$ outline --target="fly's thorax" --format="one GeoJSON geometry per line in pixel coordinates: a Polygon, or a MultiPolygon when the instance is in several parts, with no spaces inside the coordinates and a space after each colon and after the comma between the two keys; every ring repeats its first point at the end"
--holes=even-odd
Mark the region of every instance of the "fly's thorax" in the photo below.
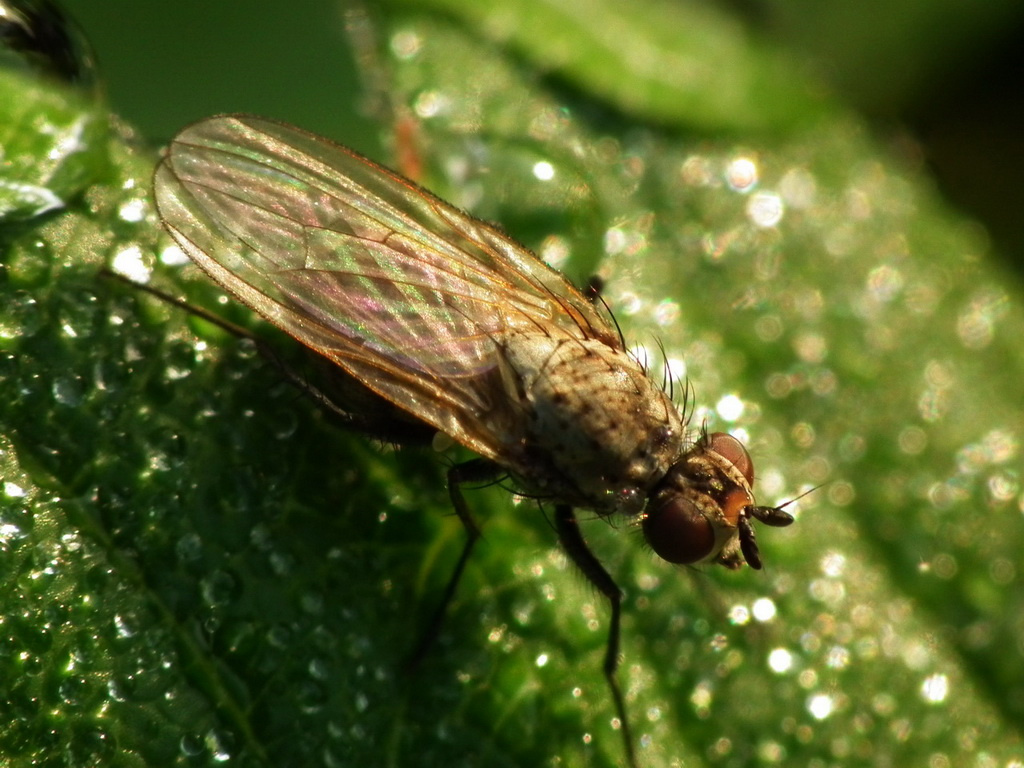
{"type": "Polygon", "coordinates": [[[691,564],[714,561],[733,568],[740,567],[744,562],[740,547],[740,526],[742,518],[756,507],[753,492],[753,464],[747,451],[737,439],[725,433],[714,433],[703,437],[679,458],[654,490],[644,516],[643,527],[647,541],[658,555],[672,563],[691,564]]]}
{"type": "Polygon", "coordinates": [[[683,426],[679,412],[665,392],[651,380],[631,355],[602,341],[549,333],[517,334],[504,346],[506,391],[520,406],[522,428],[517,437],[522,458],[515,470],[527,490],[561,502],[607,514],[615,513],[640,514],[650,491],[679,457],[683,439],[683,426]]]}

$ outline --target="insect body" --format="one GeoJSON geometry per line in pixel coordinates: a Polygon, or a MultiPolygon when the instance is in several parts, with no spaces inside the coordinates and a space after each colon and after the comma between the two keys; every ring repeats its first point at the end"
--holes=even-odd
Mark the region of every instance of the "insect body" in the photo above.
{"type": "MultiPolygon", "coordinates": [[[[611,603],[611,624],[605,665],[631,764],[636,763],[623,700],[616,680],[621,590],[587,546],[579,530],[574,508],[639,520],[651,549],[672,563],[714,562],[761,567],[750,519],[787,526],[793,518],[780,507],[756,506],[752,492],[754,473],[749,454],[735,438],[721,432],[688,441],[682,416],[667,394],[648,377],[607,318],[560,274],[492,227],[470,217],[399,176],[345,148],[292,127],[249,116],[221,116],[196,123],[176,135],[155,174],[154,186],[161,222],[184,251],[230,293],[383,398],[483,457],[449,470],[450,495],[469,537],[434,621],[438,624],[479,532],[459,489],[466,482],[508,473],[526,494],[554,505],[557,535],[571,558],[611,603]]],[[[327,403],[342,413],[344,404],[327,403]]]]}

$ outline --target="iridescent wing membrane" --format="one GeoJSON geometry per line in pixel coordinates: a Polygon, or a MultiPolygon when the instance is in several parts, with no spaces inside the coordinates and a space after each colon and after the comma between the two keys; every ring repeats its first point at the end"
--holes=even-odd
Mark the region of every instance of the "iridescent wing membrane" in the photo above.
{"type": "Polygon", "coordinates": [[[487,425],[486,412],[495,405],[478,380],[500,366],[502,343],[513,333],[556,333],[578,338],[596,338],[620,350],[620,339],[594,307],[561,275],[495,229],[455,209],[409,181],[336,144],[289,126],[249,116],[221,116],[198,122],[176,135],[156,172],[154,183],[158,210],[165,226],[185,253],[232,294],[298,340],[333,361],[382,396],[488,458],[497,458],[502,443],[487,425]]]}

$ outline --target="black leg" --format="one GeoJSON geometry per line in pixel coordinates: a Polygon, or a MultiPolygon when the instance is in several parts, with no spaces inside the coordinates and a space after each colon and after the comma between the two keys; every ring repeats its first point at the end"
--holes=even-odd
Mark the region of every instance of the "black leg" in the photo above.
{"type": "Polygon", "coordinates": [[[762,563],[757,545],[751,518],[755,519],[767,525],[777,527],[785,527],[794,522],[794,517],[784,510],[785,504],[777,507],[747,506],[741,512],[737,523],[739,539],[742,553],[746,561],[751,568],[758,570],[762,569],[762,563]]]}
{"type": "Polygon", "coordinates": [[[763,567],[756,541],[755,532],[750,520],[745,511],[741,513],[737,523],[739,540],[742,554],[747,563],[752,569],[759,570],[763,567]]]}
{"type": "Polygon", "coordinates": [[[576,517],[571,506],[557,505],[555,512],[555,522],[560,542],[571,559],[591,583],[608,599],[611,610],[609,633],[604,663],[604,673],[611,691],[617,715],[621,725],[628,763],[631,768],[638,768],[624,700],[616,675],[620,659],[620,624],[622,591],[587,545],[581,534],[576,517]]]}
{"type": "Polygon", "coordinates": [[[480,482],[493,480],[503,472],[499,467],[486,459],[476,459],[452,467],[448,472],[447,482],[451,502],[466,531],[467,539],[455,568],[447,584],[441,600],[407,662],[407,669],[415,670],[436,640],[445,617],[473,548],[481,535],[480,529],[470,513],[462,493],[460,486],[469,482],[480,482]]]}

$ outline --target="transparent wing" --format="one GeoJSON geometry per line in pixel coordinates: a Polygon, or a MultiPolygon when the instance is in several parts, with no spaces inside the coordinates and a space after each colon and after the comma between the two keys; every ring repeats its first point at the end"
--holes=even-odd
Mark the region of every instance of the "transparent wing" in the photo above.
{"type": "Polygon", "coordinates": [[[303,343],[332,360],[382,396],[484,455],[494,458],[500,448],[487,415],[495,406],[488,384],[500,364],[502,346],[514,333],[555,333],[600,340],[621,350],[619,338],[593,306],[561,275],[495,229],[464,214],[405,179],[339,145],[292,127],[249,116],[220,116],[196,123],[175,136],[153,179],[157,205],[163,224],[186,253],[229,292],[303,343]]]}

